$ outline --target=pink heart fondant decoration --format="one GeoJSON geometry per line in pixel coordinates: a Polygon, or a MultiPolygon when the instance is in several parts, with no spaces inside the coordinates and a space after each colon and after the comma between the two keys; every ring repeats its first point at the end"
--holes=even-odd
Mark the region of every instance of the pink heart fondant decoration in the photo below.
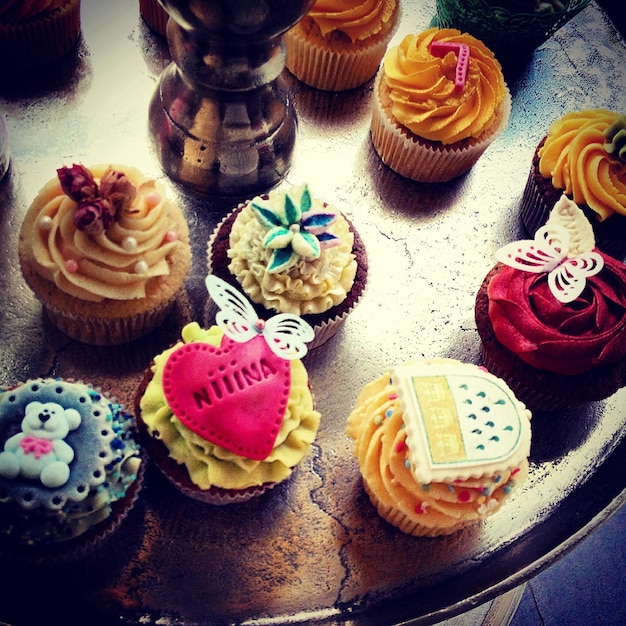
{"type": "Polygon", "coordinates": [[[166,400],[177,418],[192,431],[208,441],[244,457],[261,461],[270,454],[283,421],[290,391],[290,362],[274,355],[263,336],[259,335],[244,343],[237,343],[224,335],[220,347],[200,342],[185,344],[172,353],[166,363],[163,375],[163,386],[166,400]]]}

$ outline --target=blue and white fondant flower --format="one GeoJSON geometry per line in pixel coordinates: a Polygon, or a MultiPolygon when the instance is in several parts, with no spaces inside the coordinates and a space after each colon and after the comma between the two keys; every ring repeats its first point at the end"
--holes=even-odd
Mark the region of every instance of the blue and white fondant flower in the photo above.
{"type": "Polygon", "coordinates": [[[290,268],[297,263],[299,259],[316,259],[320,257],[323,248],[339,244],[339,238],[328,230],[338,216],[334,213],[312,208],[312,199],[307,184],[285,194],[283,206],[275,206],[257,197],[251,202],[251,206],[259,222],[268,230],[263,241],[263,246],[273,251],[268,269],[269,273],[278,273],[290,268]]]}

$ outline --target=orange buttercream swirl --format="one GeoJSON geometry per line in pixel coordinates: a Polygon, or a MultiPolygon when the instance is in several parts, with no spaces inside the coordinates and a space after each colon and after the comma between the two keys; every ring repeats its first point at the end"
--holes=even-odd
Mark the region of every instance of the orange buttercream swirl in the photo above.
{"type": "Polygon", "coordinates": [[[596,213],[601,221],[615,214],[626,215],[626,163],[620,159],[619,155],[607,151],[606,145],[609,140],[605,132],[620,118],[620,114],[605,109],[591,109],[566,114],[550,126],[544,144],[539,151],[539,171],[543,177],[552,179],[554,188],[561,189],[579,205],[586,205],[596,213]]]}
{"type": "MultiPolygon", "coordinates": [[[[169,214],[172,205],[166,198],[164,190],[157,181],[144,177],[137,169],[130,167],[114,166],[116,170],[123,171],[135,187],[137,192],[132,204],[109,228],[96,234],[90,234],[77,228],[73,217],[78,204],[64,193],[58,179],[53,179],[43,188],[33,203],[40,208],[33,226],[32,251],[36,271],[67,294],[83,300],[99,302],[105,299],[130,300],[146,297],[146,283],[152,278],[169,274],[168,257],[180,243],[175,228],[175,222],[169,214]]],[[[99,180],[109,166],[90,167],[95,179],[99,180]]]]}
{"type": "Polygon", "coordinates": [[[397,5],[397,0],[317,0],[307,15],[317,24],[323,36],[334,31],[340,31],[349,37],[352,42],[360,41],[380,32],[393,16],[397,5]]]}
{"type": "Polygon", "coordinates": [[[498,116],[500,107],[507,96],[507,89],[501,67],[491,51],[480,41],[455,29],[443,29],[431,28],[418,35],[407,35],[398,46],[390,48],[385,57],[383,78],[389,89],[392,102],[392,113],[399,123],[420,137],[449,144],[468,138],[478,138],[493,125],[498,116]],[[432,53],[431,48],[432,41],[466,44],[469,48],[470,55],[465,84],[463,90],[455,90],[455,78],[457,63],[457,55],[453,50],[441,57],[432,53]]]}

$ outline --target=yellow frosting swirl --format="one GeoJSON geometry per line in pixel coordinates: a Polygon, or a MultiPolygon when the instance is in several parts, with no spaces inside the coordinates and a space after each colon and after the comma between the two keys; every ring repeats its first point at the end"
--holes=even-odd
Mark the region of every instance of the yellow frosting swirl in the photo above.
{"type": "MultiPolygon", "coordinates": [[[[512,486],[512,471],[503,471],[494,476],[456,481],[452,484],[432,482],[426,486],[418,483],[409,466],[402,407],[396,389],[387,373],[364,387],[348,420],[346,432],[355,442],[355,452],[366,489],[376,499],[378,509],[384,511],[391,520],[402,519],[397,525],[407,532],[413,527],[420,528],[415,534],[429,534],[428,528],[435,534],[452,532],[460,526],[483,518],[497,509],[506,497],[512,486]]],[[[529,470],[526,460],[515,473],[515,482],[522,481],[529,470]]]]}
{"type": "Polygon", "coordinates": [[[554,122],[548,130],[544,145],[539,149],[539,171],[544,178],[551,178],[554,187],[561,189],[579,205],[586,205],[596,213],[601,221],[615,214],[626,215],[626,164],[615,155],[610,154],[604,147],[608,140],[604,133],[621,115],[605,109],[591,109],[578,112],[571,112],[554,122]]]}
{"type": "Polygon", "coordinates": [[[500,109],[508,93],[501,67],[491,51],[480,41],[455,29],[443,29],[431,28],[418,35],[406,35],[399,45],[389,49],[384,59],[383,79],[389,90],[392,103],[392,113],[398,122],[422,138],[447,144],[470,138],[478,138],[486,131],[492,128],[498,118],[500,109]],[[430,49],[432,41],[451,42],[469,45],[470,53],[469,63],[465,85],[462,91],[455,91],[455,74],[457,62],[457,53],[451,51],[440,57],[433,54],[430,49]]]}
{"type": "Polygon", "coordinates": [[[349,37],[352,42],[363,40],[382,31],[387,23],[393,18],[397,5],[397,0],[317,0],[307,15],[320,27],[321,35],[325,36],[334,31],[340,31],[349,37]]]}
{"type": "Polygon", "coordinates": [[[105,299],[130,300],[146,297],[146,283],[152,278],[169,274],[168,257],[181,242],[175,228],[176,223],[170,214],[173,206],[166,196],[164,188],[159,182],[147,178],[135,168],[117,165],[111,166],[98,165],[90,168],[96,183],[109,167],[124,172],[136,188],[137,194],[131,207],[106,231],[93,235],[77,229],[72,216],[78,204],[64,193],[57,177],[45,185],[33,202],[38,214],[33,222],[32,249],[35,270],[65,293],[82,300],[99,302],[105,299]]]}
{"type": "Polygon", "coordinates": [[[187,468],[191,481],[203,490],[214,486],[226,489],[241,489],[284,480],[308,452],[319,427],[320,415],[314,408],[313,398],[308,385],[308,376],[304,365],[298,360],[291,360],[291,387],[285,415],[272,452],[262,461],[245,458],[207,441],[184,426],[175,416],[166,401],[163,390],[163,371],[170,354],[184,343],[205,342],[219,347],[223,333],[217,326],[202,330],[194,321],[182,329],[182,341],[155,357],[152,368],[153,376],[140,402],[142,419],[150,431],[159,433],[159,438],[168,448],[170,457],[187,468]]]}
{"type": "MultiPolygon", "coordinates": [[[[229,268],[251,300],[272,310],[299,315],[321,313],[341,303],[353,285],[358,265],[352,252],[354,237],[346,220],[338,211],[336,220],[327,230],[340,239],[338,245],[322,249],[320,257],[316,259],[301,259],[285,271],[274,273],[268,271],[272,250],[262,245],[268,230],[259,222],[249,204],[244,206],[234,223],[231,231],[228,255],[231,260],[229,268]]],[[[285,194],[274,189],[266,202],[283,204],[285,194]]],[[[313,209],[330,210],[321,201],[313,198],[313,209]]]]}

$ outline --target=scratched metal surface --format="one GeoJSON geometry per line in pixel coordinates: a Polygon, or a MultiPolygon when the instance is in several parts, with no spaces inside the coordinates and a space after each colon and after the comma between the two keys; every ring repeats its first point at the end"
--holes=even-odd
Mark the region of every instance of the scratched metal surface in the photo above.
{"type": "MultiPolygon", "coordinates": [[[[446,185],[419,185],[400,178],[380,163],[368,139],[371,85],[344,94],[325,94],[303,87],[287,75],[299,119],[295,156],[285,184],[307,181],[315,193],[343,210],[358,228],[370,253],[369,285],[365,297],[335,339],[305,358],[323,421],[314,449],[290,480],[262,498],[227,508],[208,507],[179,495],[155,470],[149,469],[140,503],[105,549],[81,564],[34,572],[12,564],[0,595],[0,622],[35,623],[54,609],[80,621],[177,624],[242,623],[340,623],[369,626],[409,620],[418,624],[433,623],[481,604],[539,572],[597,527],[624,500],[626,389],[604,402],[565,414],[535,414],[530,478],[505,507],[487,521],[448,538],[424,539],[407,537],[379,519],[362,491],[351,444],[344,433],[345,420],[361,387],[392,365],[413,358],[447,356],[479,362],[479,346],[473,319],[474,295],[500,244],[521,236],[517,210],[533,150],[550,122],[568,110],[599,106],[625,111],[626,45],[594,2],[536,53],[533,63],[519,76],[510,78],[514,110],[508,127],[468,175],[446,185]],[[21,602],[23,585],[38,589],[39,603],[21,602]],[[59,605],[55,593],[67,598],[69,589],[76,602],[59,605]]],[[[175,186],[161,173],[147,136],[147,107],[158,76],[168,62],[167,45],[143,26],[133,0],[104,3],[83,0],[83,37],[76,57],[58,71],[20,84],[0,83],[0,105],[8,131],[13,166],[0,186],[1,385],[43,375],[80,378],[111,391],[128,405],[149,359],[177,338],[180,325],[192,318],[208,324],[204,283],[204,245],[216,222],[233,204],[197,197],[175,186]],[[178,314],[150,337],[126,347],[96,349],[69,340],[45,324],[39,305],[19,275],[16,250],[19,225],[30,200],[61,164],[126,161],[165,181],[172,196],[179,201],[192,228],[194,264],[178,314]]],[[[435,2],[407,3],[395,40],[429,26],[435,2]]]]}

